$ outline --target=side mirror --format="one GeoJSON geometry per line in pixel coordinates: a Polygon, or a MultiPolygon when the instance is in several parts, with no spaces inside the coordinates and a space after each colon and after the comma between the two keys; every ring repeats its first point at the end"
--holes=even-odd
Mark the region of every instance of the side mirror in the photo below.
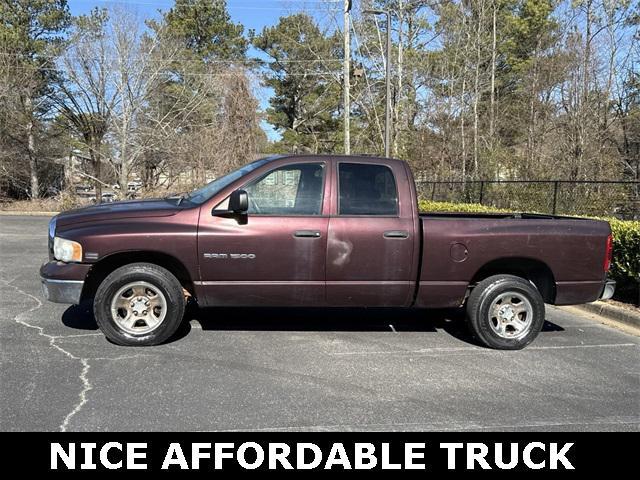
{"type": "Polygon", "coordinates": [[[248,193],[244,190],[236,190],[232,192],[229,198],[229,204],[228,206],[229,210],[237,214],[245,214],[248,210],[249,206],[248,201],[248,193]]]}

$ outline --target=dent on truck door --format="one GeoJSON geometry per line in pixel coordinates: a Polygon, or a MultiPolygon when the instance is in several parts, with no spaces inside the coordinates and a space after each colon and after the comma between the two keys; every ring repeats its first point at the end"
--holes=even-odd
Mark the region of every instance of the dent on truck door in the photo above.
{"type": "Polygon", "coordinates": [[[330,217],[327,259],[327,301],[332,305],[375,306],[404,306],[410,303],[414,285],[414,224],[410,209],[399,202],[396,178],[405,172],[394,172],[389,166],[366,163],[353,163],[339,162],[338,167],[338,196],[337,215],[330,217]]]}
{"type": "Polygon", "coordinates": [[[200,257],[202,288],[205,292],[207,305],[229,305],[284,306],[323,305],[325,300],[325,267],[328,217],[323,215],[323,195],[327,169],[324,163],[302,162],[278,167],[244,186],[249,198],[249,210],[246,224],[240,224],[235,219],[210,216],[210,212],[201,212],[198,247],[200,257]]]}

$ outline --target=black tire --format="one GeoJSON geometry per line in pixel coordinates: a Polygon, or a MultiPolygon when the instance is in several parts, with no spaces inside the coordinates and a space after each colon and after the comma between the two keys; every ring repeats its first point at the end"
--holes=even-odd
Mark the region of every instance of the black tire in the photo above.
{"type": "MultiPolygon", "coordinates": [[[[474,337],[485,346],[496,349],[507,350],[515,350],[522,349],[533,341],[541,330],[545,320],[545,311],[544,300],[535,286],[525,279],[512,275],[496,275],[487,278],[476,285],[473,289],[468,299],[466,308],[467,314],[467,323],[474,337]],[[495,301],[502,302],[501,295],[508,295],[511,291],[515,294],[514,299],[521,297],[529,302],[531,313],[525,313],[517,318],[526,318],[529,314],[531,318],[526,322],[529,328],[522,328],[521,333],[517,333],[511,326],[499,325],[500,318],[492,315],[499,309],[501,302],[493,308],[495,301]],[[495,330],[500,328],[504,329],[501,336],[495,330]],[[511,335],[515,338],[504,338],[511,335]],[[507,330],[511,327],[512,331],[507,330]]],[[[507,300],[508,306],[505,314],[513,316],[511,301],[507,300]]]]}
{"type": "Polygon", "coordinates": [[[168,270],[156,265],[147,263],[135,263],[120,267],[112,272],[102,281],[97,290],[94,299],[94,314],[98,325],[106,337],[111,341],[119,345],[128,346],[145,346],[161,344],[172,336],[181,324],[185,309],[185,302],[182,285],[168,270]],[[111,305],[113,298],[119,290],[129,284],[135,282],[144,282],[153,286],[164,296],[166,307],[164,317],[156,328],[147,333],[135,334],[124,330],[115,320],[111,312],[111,305]]]}

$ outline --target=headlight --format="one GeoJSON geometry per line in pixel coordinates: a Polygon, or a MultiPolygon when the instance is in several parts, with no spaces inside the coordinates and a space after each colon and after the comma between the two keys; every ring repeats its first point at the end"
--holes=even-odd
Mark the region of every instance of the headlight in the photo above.
{"type": "Polygon", "coordinates": [[[82,247],[79,243],[69,240],[57,237],[54,238],[54,258],[63,262],[82,262],[82,247]]]}

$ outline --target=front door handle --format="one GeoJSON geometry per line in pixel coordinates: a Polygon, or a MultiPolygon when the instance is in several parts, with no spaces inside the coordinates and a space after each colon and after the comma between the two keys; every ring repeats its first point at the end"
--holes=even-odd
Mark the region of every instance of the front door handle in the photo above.
{"type": "Polygon", "coordinates": [[[294,237],[311,238],[319,238],[321,235],[320,231],[310,230],[299,230],[294,232],[294,237]]]}
{"type": "Polygon", "coordinates": [[[386,238],[408,238],[409,236],[409,232],[401,230],[393,230],[389,231],[385,231],[383,235],[386,238]]]}

